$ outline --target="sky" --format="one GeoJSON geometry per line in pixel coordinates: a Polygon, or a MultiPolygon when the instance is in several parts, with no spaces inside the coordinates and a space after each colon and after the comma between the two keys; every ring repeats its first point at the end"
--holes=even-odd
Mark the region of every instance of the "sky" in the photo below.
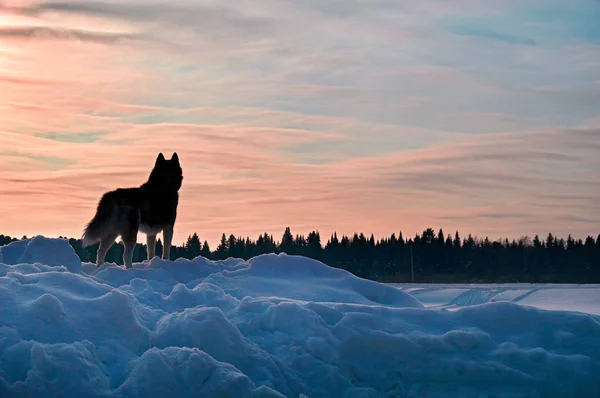
{"type": "Polygon", "coordinates": [[[189,0],[164,2],[141,0],[46,2],[0,0],[0,233],[18,237],[35,235],[80,237],[104,191],[140,185],[146,180],[158,153],[178,153],[185,174],[173,243],[180,244],[194,231],[215,246],[222,233],[254,238],[266,231],[279,239],[286,225],[302,235],[317,229],[322,235],[361,232],[379,237],[401,232],[412,237],[428,227],[493,239],[552,234],[585,238],[600,231],[600,0],[409,1],[369,0],[241,0],[234,2],[189,0]]]}

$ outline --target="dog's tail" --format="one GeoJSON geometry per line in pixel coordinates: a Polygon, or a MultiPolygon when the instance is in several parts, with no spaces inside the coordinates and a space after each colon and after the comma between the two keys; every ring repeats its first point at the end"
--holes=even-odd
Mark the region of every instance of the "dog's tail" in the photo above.
{"type": "Polygon", "coordinates": [[[91,221],[86,226],[83,232],[82,241],[82,246],[85,247],[90,246],[98,242],[109,234],[117,221],[118,213],[118,207],[116,201],[107,194],[102,197],[98,205],[96,213],[91,221]]]}

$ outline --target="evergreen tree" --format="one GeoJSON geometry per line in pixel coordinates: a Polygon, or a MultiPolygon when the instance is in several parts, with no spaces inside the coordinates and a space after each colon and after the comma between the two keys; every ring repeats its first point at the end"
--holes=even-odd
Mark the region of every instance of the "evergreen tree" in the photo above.
{"type": "Polygon", "coordinates": [[[161,240],[162,239],[158,238],[155,244],[155,256],[157,256],[160,258],[162,258],[163,249],[163,245],[161,240]]]}
{"type": "Polygon", "coordinates": [[[454,249],[457,250],[461,248],[461,241],[458,230],[457,232],[456,230],[455,234],[454,241],[453,240],[454,249]]]}
{"type": "Polygon", "coordinates": [[[595,242],[592,236],[588,236],[585,241],[584,246],[586,249],[590,249],[590,250],[594,248],[595,244],[595,242]]]}
{"type": "Polygon", "coordinates": [[[427,228],[422,234],[422,241],[427,244],[430,244],[434,242],[435,238],[435,233],[433,229],[431,228],[427,228]]]}
{"type": "Polygon", "coordinates": [[[291,255],[295,254],[294,245],[294,239],[290,229],[290,227],[286,227],[280,244],[279,247],[279,251],[291,255]]]}
{"type": "Polygon", "coordinates": [[[448,234],[446,239],[445,246],[446,250],[451,250],[453,247],[453,240],[450,234],[448,234]]]}
{"type": "Polygon", "coordinates": [[[210,247],[206,239],[203,243],[200,255],[206,258],[211,258],[211,252],[210,247]]]}
{"type": "Polygon", "coordinates": [[[238,248],[237,241],[236,237],[232,234],[230,234],[228,239],[227,242],[227,247],[226,251],[227,253],[227,257],[230,257],[237,258],[241,257],[238,248]]]}
{"type": "Polygon", "coordinates": [[[398,244],[400,245],[404,245],[405,243],[405,241],[403,237],[403,233],[400,231],[398,238],[398,244]]]}
{"type": "Polygon", "coordinates": [[[572,250],[575,246],[575,241],[572,237],[571,234],[569,234],[567,240],[567,250],[572,250]]]}
{"type": "Polygon", "coordinates": [[[555,242],[554,237],[552,234],[553,233],[549,233],[546,239],[546,246],[547,248],[551,248],[555,246],[555,242]]]}
{"type": "Polygon", "coordinates": [[[217,260],[222,260],[226,259],[229,251],[228,242],[226,235],[223,233],[219,244],[214,254],[214,258],[217,260]]]}
{"type": "Polygon", "coordinates": [[[302,255],[306,256],[307,245],[307,241],[304,235],[296,235],[296,237],[294,241],[294,254],[302,255]]]}
{"type": "Polygon", "coordinates": [[[306,245],[307,249],[307,256],[318,260],[322,260],[322,247],[321,240],[319,232],[312,231],[308,234],[307,243],[306,245]]]}
{"type": "Polygon", "coordinates": [[[191,236],[189,236],[185,244],[185,248],[187,252],[187,257],[191,259],[195,258],[201,254],[201,243],[197,233],[195,233],[191,236]]]}

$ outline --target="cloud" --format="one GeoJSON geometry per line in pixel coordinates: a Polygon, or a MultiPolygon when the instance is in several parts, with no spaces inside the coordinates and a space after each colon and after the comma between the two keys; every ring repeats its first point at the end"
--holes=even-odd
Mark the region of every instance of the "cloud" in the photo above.
{"type": "MultiPolygon", "coordinates": [[[[263,231],[277,232],[284,223],[297,228],[319,229],[325,234],[331,231],[350,233],[354,230],[366,230],[361,225],[370,224],[373,232],[382,234],[401,229],[407,232],[433,225],[451,231],[458,226],[464,231],[483,232],[472,228],[472,223],[487,219],[485,231],[499,235],[514,236],[510,231],[515,229],[524,234],[546,229],[558,234],[576,230],[585,231],[593,228],[594,198],[600,187],[590,181],[564,179],[559,176],[540,178],[518,170],[528,166],[530,159],[523,157],[510,157],[508,166],[499,156],[490,164],[485,161],[485,154],[498,152],[498,140],[489,140],[486,145],[474,145],[481,154],[475,161],[463,156],[464,148],[449,145],[369,158],[357,158],[326,165],[310,165],[290,164],[266,152],[249,153],[247,145],[233,141],[219,148],[191,149],[180,152],[186,178],[181,197],[181,222],[179,239],[183,239],[184,231],[197,230],[202,225],[201,234],[214,242],[224,230],[252,236],[263,231]],[[561,229],[559,225],[566,213],[560,211],[561,205],[569,197],[568,192],[585,192],[589,194],[578,202],[578,208],[568,210],[572,217],[586,217],[590,222],[579,227],[569,224],[568,229],[561,229]],[[255,175],[232,174],[246,169],[255,175]],[[476,210],[483,205],[489,206],[489,210],[476,210]],[[562,191],[562,197],[549,196],[562,191]],[[439,167],[449,161],[448,167],[439,167]]],[[[110,169],[102,170],[99,156],[81,158],[91,167],[88,171],[66,171],[59,177],[3,181],[7,194],[14,196],[12,186],[25,186],[35,192],[44,191],[44,198],[28,194],[32,211],[48,201],[61,201],[66,188],[85,195],[68,199],[73,205],[78,204],[71,214],[73,226],[92,215],[96,202],[104,190],[137,185],[145,179],[155,156],[152,146],[141,154],[133,156],[133,148],[122,147],[112,153],[115,158],[124,159],[130,154],[125,170],[138,170],[131,173],[117,173],[114,161],[110,169]]],[[[34,223],[38,227],[55,219],[58,226],[60,213],[45,215],[42,220],[34,223]]],[[[500,141],[509,147],[515,137],[506,137],[500,141]]],[[[534,146],[537,139],[522,141],[528,146],[534,146]]],[[[553,132],[538,139],[550,139],[553,132]]],[[[566,164],[574,162],[568,158],[563,160],[566,164]]],[[[60,225],[65,225],[68,220],[61,219],[60,225]]],[[[191,146],[187,141],[182,146],[191,146]]]]}
{"type": "MultiPolygon", "coordinates": [[[[54,29],[44,29],[43,32],[58,37],[75,37],[79,39],[106,42],[115,42],[125,40],[149,40],[159,42],[166,40],[173,46],[187,44],[189,40],[202,37],[204,43],[225,43],[234,44],[251,40],[268,38],[274,31],[275,19],[240,11],[237,7],[227,7],[214,3],[206,3],[196,2],[163,4],[147,2],[75,2],[42,2],[37,4],[11,9],[16,13],[39,18],[43,18],[56,13],[83,18],[96,18],[103,21],[126,21],[136,24],[138,29],[142,29],[144,33],[130,33],[84,32],[72,29],[66,35],[54,29]],[[170,35],[163,34],[162,29],[171,29],[170,35]]],[[[26,31],[17,33],[17,35],[28,35],[26,31]]]]}
{"type": "Polygon", "coordinates": [[[8,76],[4,75],[4,76],[0,75],[0,83],[5,84],[29,85],[46,85],[50,83],[41,79],[36,78],[32,77],[8,76]]]}
{"type": "Polygon", "coordinates": [[[458,26],[452,29],[452,31],[457,34],[461,35],[479,37],[486,39],[495,40],[511,44],[518,44],[532,46],[536,46],[535,40],[525,37],[521,37],[513,35],[506,33],[497,32],[483,28],[479,28],[464,26],[458,26]]]}
{"type": "Polygon", "coordinates": [[[17,152],[4,152],[0,154],[1,157],[14,158],[20,158],[29,160],[35,162],[39,162],[47,164],[53,166],[58,166],[71,165],[76,163],[74,160],[62,157],[47,156],[39,155],[35,155],[17,152]]]}
{"type": "Polygon", "coordinates": [[[18,39],[53,40],[51,39],[86,41],[107,44],[114,43],[126,40],[132,40],[141,39],[141,36],[121,33],[112,33],[92,32],[70,29],[57,29],[45,27],[11,27],[7,28],[0,28],[0,38],[5,40],[18,39]]]}
{"type": "Polygon", "coordinates": [[[66,142],[89,143],[95,142],[107,134],[106,132],[85,132],[83,133],[68,134],[48,133],[40,133],[36,134],[36,136],[47,139],[52,140],[66,142]]]}

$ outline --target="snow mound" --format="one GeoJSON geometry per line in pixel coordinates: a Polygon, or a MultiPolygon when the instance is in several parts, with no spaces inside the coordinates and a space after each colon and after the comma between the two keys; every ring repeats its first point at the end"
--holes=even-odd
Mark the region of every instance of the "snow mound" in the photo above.
{"type": "Polygon", "coordinates": [[[80,273],[82,269],[82,264],[79,258],[66,239],[49,239],[42,236],[36,236],[36,237],[13,242],[7,245],[0,247],[0,263],[11,265],[40,263],[52,267],[64,267],[71,272],[80,273]]]}
{"type": "Polygon", "coordinates": [[[0,270],[0,297],[3,307],[0,323],[0,397],[194,397],[198,396],[259,397],[437,397],[475,396],[480,397],[597,397],[600,386],[600,318],[591,315],[566,311],[547,311],[508,302],[485,303],[451,311],[444,309],[425,309],[417,299],[394,287],[360,279],[346,272],[306,258],[283,255],[265,255],[246,261],[235,259],[212,261],[205,259],[166,261],[157,258],[136,265],[130,270],[106,264],[99,268],[86,263],[79,272],[63,241],[39,238],[2,248],[0,270]]]}

